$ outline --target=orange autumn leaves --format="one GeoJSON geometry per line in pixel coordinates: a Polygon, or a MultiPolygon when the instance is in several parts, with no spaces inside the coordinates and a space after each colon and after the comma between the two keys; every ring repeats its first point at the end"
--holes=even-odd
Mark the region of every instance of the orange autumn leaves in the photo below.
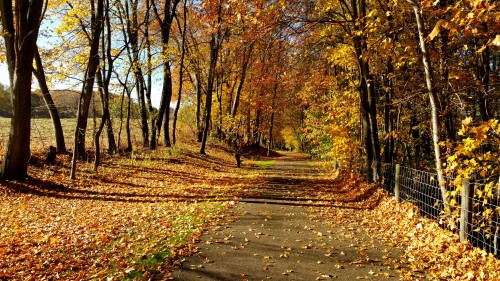
{"type": "Polygon", "coordinates": [[[75,280],[102,279],[108,277],[150,278],[169,275],[168,267],[174,257],[186,254],[193,250],[192,245],[207,223],[218,215],[238,193],[238,182],[245,181],[229,161],[229,156],[219,153],[214,158],[198,159],[184,153],[173,158],[165,148],[155,155],[137,154],[132,158],[120,157],[108,161],[102,168],[99,175],[84,173],[81,180],[73,182],[65,180],[69,159],[62,160],[62,167],[33,166],[31,172],[35,177],[25,182],[0,182],[1,207],[0,212],[0,278],[20,280],[60,279],[75,280]]]}

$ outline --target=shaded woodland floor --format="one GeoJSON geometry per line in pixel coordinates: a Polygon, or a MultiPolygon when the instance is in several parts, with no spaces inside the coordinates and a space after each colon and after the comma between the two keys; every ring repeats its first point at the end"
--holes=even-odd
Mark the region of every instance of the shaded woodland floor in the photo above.
{"type": "MultiPolygon", "coordinates": [[[[353,277],[374,278],[395,278],[398,274],[405,280],[425,279],[495,280],[500,268],[498,260],[468,244],[459,244],[456,235],[441,229],[436,223],[419,216],[419,212],[410,204],[397,203],[376,186],[364,184],[360,177],[337,171],[326,171],[319,162],[311,161],[302,155],[290,154],[274,158],[244,159],[242,168],[238,169],[232,155],[221,146],[209,146],[209,155],[198,155],[195,145],[185,145],[171,149],[162,148],[155,152],[139,151],[129,155],[107,158],[97,174],[92,173],[92,163],[80,164],[76,181],[69,180],[69,156],[59,156],[56,165],[46,165],[36,161],[30,168],[31,178],[25,181],[0,181],[0,280],[160,280],[173,278],[172,271],[188,256],[200,252],[198,241],[208,241],[202,234],[237,226],[246,215],[254,216],[258,220],[271,220],[266,214],[274,218],[274,223],[293,229],[314,240],[310,247],[305,238],[297,238],[294,245],[281,249],[284,256],[316,251],[325,257],[317,265],[322,269],[309,276],[322,279],[342,276],[350,268],[360,269],[353,277]],[[254,213],[253,205],[265,206],[264,214],[254,213]],[[297,220],[281,210],[286,207],[293,209],[297,220]],[[329,247],[328,243],[341,241],[345,244],[329,247]],[[368,264],[379,266],[375,269],[366,270],[368,264]]],[[[300,272],[299,268],[290,267],[282,268],[276,265],[271,277],[275,279],[294,279],[292,274],[300,272]]],[[[258,264],[271,270],[274,261],[288,258],[278,256],[274,254],[259,254],[258,264]]],[[[219,244],[242,248],[247,246],[223,238],[212,240],[219,244]]],[[[261,238],[272,239],[273,233],[266,230],[253,233],[261,238]]],[[[242,271],[239,278],[251,280],[250,272],[242,271]]],[[[248,240],[259,239],[253,235],[248,240]]]]}

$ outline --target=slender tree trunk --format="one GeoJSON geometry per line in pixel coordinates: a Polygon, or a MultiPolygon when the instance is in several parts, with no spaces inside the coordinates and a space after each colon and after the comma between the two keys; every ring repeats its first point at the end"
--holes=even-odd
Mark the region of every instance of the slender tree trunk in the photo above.
{"type": "Polygon", "coordinates": [[[267,151],[267,156],[270,156],[270,152],[272,148],[273,136],[273,132],[275,113],[275,103],[278,90],[279,75],[280,74],[276,75],[276,79],[274,87],[272,102],[271,111],[271,115],[269,133],[269,141],[267,151]]]}
{"type": "Polygon", "coordinates": [[[122,93],[120,101],[120,107],[119,120],[120,118],[118,133],[118,137],[117,141],[118,151],[120,151],[121,147],[121,135],[123,127],[123,110],[125,94],[126,88],[124,87],[122,91],[122,93]]]}
{"type": "Polygon", "coordinates": [[[176,16],[178,26],[181,31],[182,36],[181,37],[181,55],[179,69],[179,82],[178,97],[174,113],[174,116],[172,132],[172,139],[174,146],[176,143],[176,129],[178,114],[180,107],[181,100],[182,94],[184,74],[184,70],[185,46],[186,35],[187,21],[187,1],[184,1],[183,14],[184,21],[183,23],[183,27],[181,28],[180,24],[176,16]]]}
{"type": "Polygon", "coordinates": [[[248,46],[248,51],[244,50],[244,58],[241,71],[239,83],[233,103],[230,116],[233,118],[236,116],[237,111],[241,94],[246,77],[248,66],[254,46],[255,42],[253,42],[248,46]]]}
{"type": "Polygon", "coordinates": [[[103,128],[109,117],[109,111],[105,111],[105,107],[104,103],[105,97],[102,90],[101,89],[100,94],[102,102],[102,106],[103,112],[104,112],[99,125],[94,135],[95,156],[93,169],[95,173],[96,172],[98,171],[98,167],[100,164],[101,153],[100,152],[100,143],[99,141],[103,128]]]}
{"type": "MultiPolygon", "coordinates": [[[[223,75],[222,71],[218,71],[216,75],[216,88],[215,90],[218,103],[218,119],[217,134],[219,141],[223,141],[223,107],[222,103],[223,89],[223,75]]],[[[222,62],[222,57],[221,60],[222,62]]]]}
{"type": "Polygon", "coordinates": [[[206,154],[206,146],[211,117],[212,101],[212,96],[214,85],[214,78],[216,70],[218,55],[219,47],[218,39],[214,32],[211,37],[210,46],[210,64],[208,78],[206,94],[205,117],[205,121],[200,151],[201,154],[206,154]]]}
{"type": "MultiPolygon", "coordinates": [[[[170,110],[170,105],[172,94],[172,80],[170,66],[170,61],[166,61],[163,65],[164,69],[162,96],[160,102],[160,106],[158,111],[158,115],[156,121],[156,129],[159,133],[162,129],[162,123],[163,127],[164,134],[168,134],[164,138],[164,145],[169,148],[170,144],[168,128],[170,110]],[[163,124],[164,118],[166,124],[163,124]]],[[[158,133],[152,137],[151,142],[150,149],[156,149],[157,145],[158,137],[158,133]]]]}
{"type": "MultiPolygon", "coordinates": [[[[157,110],[153,107],[151,98],[152,86],[152,75],[153,69],[152,62],[153,56],[152,52],[149,31],[150,23],[151,5],[149,0],[146,0],[146,8],[147,6],[145,25],[145,30],[144,34],[146,46],[147,58],[147,81],[145,81],[146,85],[146,102],[147,102],[150,121],[151,138],[151,142],[149,143],[149,147],[152,148],[153,139],[156,135],[156,119],[158,116],[157,110]]],[[[156,139],[154,139],[154,143],[156,146],[156,139]]]]}
{"type": "Polygon", "coordinates": [[[201,79],[200,75],[197,73],[195,73],[196,91],[196,117],[197,137],[197,141],[200,142],[202,141],[203,130],[202,126],[201,117],[201,110],[202,96],[201,79]]]}
{"type": "Polygon", "coordinates": [[[445,181],[442,169],[441,151],[439,145],[439,115],[437,103],[438,101],[433,80],[433,71],[428,50],[425,41],[425,33],[424,24],[418,3],[414,0],[406,0],[413,8],[417,24],[419,39],[426,79],[426,83],[430,101],[431,111],[432,136],[435,158],[435,164],[438,178],[438,182],[441,192],[443,203],[444,201],[445,210],[449,211],[449,205],[446,190],[445,181]]]}
{"type": "MultiPolygon", "coordinates": [[[[394,138],[392,134],[393,130],[393,125],[392,102],[392,90],[393,90],[391,78],[386,78],[386,85],[385,85],[388,90],[385,91],[384,119],[386,139],[385,143],[384,152],[384,163],[392,163],[393,158],[394,144],[394,138]]],[[[391,75],[393,71],[392,63],[389,60],[388,65],[388,75],[391,75]]]]}
{"type": "Polygon", "coordinates": [[[35,51],[34,55],[36,66],[36,68],[33,68],[33,73],[37,79],[38,82],[43,95],[43,98],[49,112],[51,118],[54,131],[54,135],[56,143],[56,147],[57,153],[66,153],[66,149],[64,136],[60,118],[56,105],[54,103],[51,95],[47,85],[46,78],[43,66],[39,52],[38,47],[35,47],[35,51]]]}
{"type": "Polygon", "coordinates": [[[131,92],[129,91],[127,91],[127,115],[126,124],[125,129],[126,127],[127,146],[125,150],[125,151],[130,152],[133,150],[131,138],[130,122],[131,114],[131,101],[132,103],[131,96],[131,92]]]}
{"type": "Polygon", "coordinates": [[[109,97],[110,99],[109,87],[113,71],[114,65],[114,59],[112,55],[112,32],[109,14],[110,5],[109,0],[106,0],[106,12],[105,16],[106,30],[106,38],[103,36],[102,40],[103,50],[104,67],[102,72],[103,78],[103,83],[101,100],[103,108],[103,116],[107,118],[104,119],[106,126],[106,130],[108,142],[108,151],[112,153],[117,151],[117,146],[115,140],[109,108],[109,97]],[[106,61],[107,63],[107,69],[106,66],[106,61]]]}
{"type": "Polygon", "coordinates": [[[97,0],[97,10],[93,9],[95,5],[93,1],[91,2],[92,10],[92,28],[90,49],[88,63],[84,78],[84,82],[82,88],[82,92],[79,100],[77,118],[77,125],[75,131],[75,139],[73,149],[73,153],[70,176],[71,179],[75,179],[76,175],[76,162],[79,155],[85,155],[85,137],[87,126],[87,120],[95,79],[95,75],[99,65],[99,53],[98,55],[100,39],[103,27],[103,20],[104,0],[97,0]]]}
{"type": "Polygon", "coordinates": [[[140,112],[143,147],[148,147],[149,143],[149,133],[147,112],[145,96],[145,88],[144,81],[140,59],[139,35],[138,34],[139,29],[138,14],[138,1],[129,0],[125,2],[125,9],[127,21],[127,34],[130,42],[131,54],[131,62],[133,66],[133,73],[135,78],[136,90],[140,112]],[[129,12],[129,1],[131,10],[129,12]]]}
{"type": "MultiPolygon", "coordinates": [[[[181,0],[166,0],[163,9],[164,18],[162,19],[159,14],[154,1],[152,2],[155,14],[161,28],[162,48],[164,56],[163,61],[163,82],[162,93],[158,115],[156,121],[156,129],[159,133],[160,129],[161,131],[163,118],[165,118],[165,124],[163,124],[164,138],[164,144],[167,148],[171,146],[169,132],[170,110],[170,104],[172,96],[172,89],[171,64],[170,58],[168,56],[168,47],[170,36],[170,31],[173,20],[176,14],[177,5],[181,0]]],[[[157,145],[158,134],[152,136],[151,144],[150,145],[151,149],[155,149],[157,145]]]]}
{"type": "MultiPolygon", "coordinates": [[[[488,121],[491,117],[490,109],[488,105],[490,100],[488,97],[490,86],[490,47],[486,46],[484,50],[480,55],[481,62],[478,67],[479,67],[478,73],[481,83],[482,89],[478,93],[478,102],[482,121],[488,121]]],[[[487,24],[483,24],[484,28],[487,29],[487,24]]]]}
{"type": "Polygon", "coordinates": [[[248,107],[247,105],[246,120],[246,143],[249,144],[250,144],[251,136],[251,108],[250,104],[251,98],[253,94],[253,89],[251,89],[248,96],[247,101],[248,107]]]}
{"type": "MultiPolygon", "coordinates": [[[[121,139],[121,134],[123,126],[123,108],[125,97],[125,93],[127,96],[127,116],[126,123],[127,121],[127,126],[129,126],[130,106],[130,101],[131,95],[130,90],[128,86],[128,81],[130,73],[130,68],[129,71],[128,71],[124,82],[121,80],[119,75],[116,75],[118,81],[123,88],[120,104],[120,124],[118,134],[118,147],[120,147],[121,139]]],[[[129,129],[127,132],[127,146],[125,150],[126,151],[131,151],[132,149],[129,129]]]]}

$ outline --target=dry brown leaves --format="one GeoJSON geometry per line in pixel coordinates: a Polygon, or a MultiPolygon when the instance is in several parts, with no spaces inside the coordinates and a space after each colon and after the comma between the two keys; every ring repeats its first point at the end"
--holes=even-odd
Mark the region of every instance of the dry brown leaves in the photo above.
{"type": "Polygon", "coordinates": [[[29,280],[65,279],[74,280],[117,278],[135,279],[168,278],[168,267],[176,257],[188,254],[196,250],[193,244],[210,221],[216,219],[239,195],[238,188],[246,179],[224,153],[212,151],[212,156],[203,156],[193,152],[192,148],[185,148],[178,152],[163,148],[152,154],[145,152],[106,160],[97,175],[91,172],[92,164],[82,164],[76,181],[68,180],[69,156],[60,157],[58,165],[54,166],[37,165],[30,168],[31,179],[24,182],[14,181],[0,182],[0,279],[29,280]]]}
{"type": "Polygon", "coordinates": [[[425,279],[438,280],[500,280],[500,261],[493,256],[478,248],[474,248],[470,243],[460,243],[458,235],[442,228],[436,221],[420,216],[419,211],[415,206],[409,203],[400,203],[389,197],[379,189],[372,193],[365,192],[372,189],[369,185],[344,175],[346,188],[351,187],[363,200],[359,202],[361,207],[364,203],[365,208],[323,208],[318,211],[319,217],[335,226],[342,227],[346,225],[356,225],[359,229],[364,229],[367,234],[374,239],[380,240],[385,245],[391,247],[397,247],[403,250],[404,254],[402,269],[402,276],[404,280],[421,280],[425,279]],[[365,194],[372,194],[367,198],[365,194]]]}

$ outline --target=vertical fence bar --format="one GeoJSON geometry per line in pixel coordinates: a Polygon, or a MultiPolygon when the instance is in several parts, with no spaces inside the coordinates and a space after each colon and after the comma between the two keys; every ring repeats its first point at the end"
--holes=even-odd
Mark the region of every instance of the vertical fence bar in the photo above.
{"type": "Polygon", "coordinates": [[[460,242],[466,242],[468,235],[471,231],[472,217],[473,190],[470,183],[469,179],[463,179],[462,185],[461,200],[461,204],[460,227],[460,242]]]}
{"type": "Polygon", "coordinates": [[[493,224],[495,227],[495,231],[493,243],[494,247],[494,255],[497,256],[498,254],[498,247],[499,231],[498,218],[499,220],[497,209],[499,207],[500,187],[500,177],[498,181],[497,188],[495,189],[494,196],[495,197],[494,206],[495,207],[494,214],[493,224]]]}
{"type": "Polygon", "coordinates": [[[400,166],[401,168],[400,164],[396,164],[395,174],[395,178],[394,195],[396,200],[399,201],[400,201],[400,166]]]}

